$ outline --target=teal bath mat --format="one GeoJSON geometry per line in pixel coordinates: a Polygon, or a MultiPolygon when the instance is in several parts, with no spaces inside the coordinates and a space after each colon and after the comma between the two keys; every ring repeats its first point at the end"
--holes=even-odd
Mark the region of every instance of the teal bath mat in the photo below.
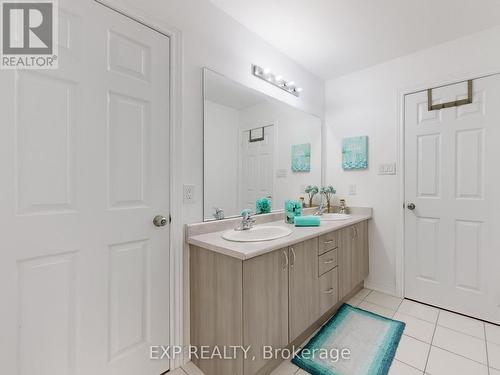
{"type": "Polygon", "coordinates": [[[294,364],[314,375],[386,375],[389,370],[405,326],[403,322],[392,320],[367,311],[344,304],[336,313],[292,360],[294,364]]]}

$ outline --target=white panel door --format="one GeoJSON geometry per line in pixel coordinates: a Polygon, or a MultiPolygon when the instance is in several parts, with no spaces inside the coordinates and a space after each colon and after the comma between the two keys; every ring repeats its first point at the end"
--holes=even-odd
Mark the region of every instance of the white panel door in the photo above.
{"type": "MultiPolygon", "coordinates": [[[[500,157],[500,75],[473,80],[473,104],[433,111],[427,110],[427,91],[406,96],[405,103],[405,296],[420,301],[500,324],[500,234],[500,169],[497,164],[500,157]]],[[[467,83],[463,82],[433,90],[434,105],[467,97],[467,83]]]]}
{"type": "Polygon", "coordinates": [[[59,70],[50,71],[0,71],[0,97],[2,120],[0,131],[0,190],[0,225],[3,244],[0,253],[0,365],[2,374],[73,375],[159,375],[169,369],[168,361],[149,361],[149,346],[169,344],[169,226],[155,227],[151,221],[156,214],[169,215],[169,38],[90,0],[59,0],[60,50],[59,70]]]}
{"type": "Polygon", "coordinates": [[[274,126],[271,125],[264,128],[264,141],[249,142],[249,131],[247,130],[242,132],[242,138],[241,142],[242,146],[241,158],[240,185],[241,207],[251,209],[255,212],[255,204],[257,199],[265,197],[272,198],[273,194],[274,160],[274,126]]]}

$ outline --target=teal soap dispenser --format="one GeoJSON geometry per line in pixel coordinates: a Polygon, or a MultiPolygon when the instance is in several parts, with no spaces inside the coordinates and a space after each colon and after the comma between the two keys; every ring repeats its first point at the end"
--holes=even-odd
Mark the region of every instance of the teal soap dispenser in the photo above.
{"type": "Polygon", "coordinates": [[[302,210],[302,206],[300,201],[288,200],[286,201],[285,202],[285,219],[286,223],[290,224],[294,224],[295,218],[297,216],[301,216],[302,210]]]}

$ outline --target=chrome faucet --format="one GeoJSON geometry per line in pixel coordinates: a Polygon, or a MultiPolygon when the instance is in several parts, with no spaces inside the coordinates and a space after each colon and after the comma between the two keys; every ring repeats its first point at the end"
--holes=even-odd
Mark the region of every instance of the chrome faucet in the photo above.
{"type": "Polygon", "coordinates": [[[313,215],[316,216],[321,216],[325,213],[326,209],[323,200],[321,200],[320,204],[317,210],[313,215]]]}
{"type": "Polygon", "coordinates": [[[224,219],[224,212],[222,208],[214,207],[215,211],[215,214],[214,212],[213,216],[216,220],[220,220],[224,219]]]}
{"type": "Polygon", "coordinates": [[[255,222],[255,220],[251,215],[251,214],[250,210],[245,210],[242,214],[242,220],[239,226],[235,228],[235,230],[240,231],[246,230],[250,230],[255,222]]]}

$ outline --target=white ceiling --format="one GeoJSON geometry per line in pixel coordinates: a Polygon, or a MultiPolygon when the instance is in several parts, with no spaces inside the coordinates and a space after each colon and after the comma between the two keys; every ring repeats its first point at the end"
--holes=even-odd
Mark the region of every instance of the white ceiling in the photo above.
{"type": "Polygon", "coordinates": [[[210,0],[216,5],[238,21],[319,77],[327,79],[357,70],[469,34],[500,24],[500,0],[250,0],[210,0]]]}

